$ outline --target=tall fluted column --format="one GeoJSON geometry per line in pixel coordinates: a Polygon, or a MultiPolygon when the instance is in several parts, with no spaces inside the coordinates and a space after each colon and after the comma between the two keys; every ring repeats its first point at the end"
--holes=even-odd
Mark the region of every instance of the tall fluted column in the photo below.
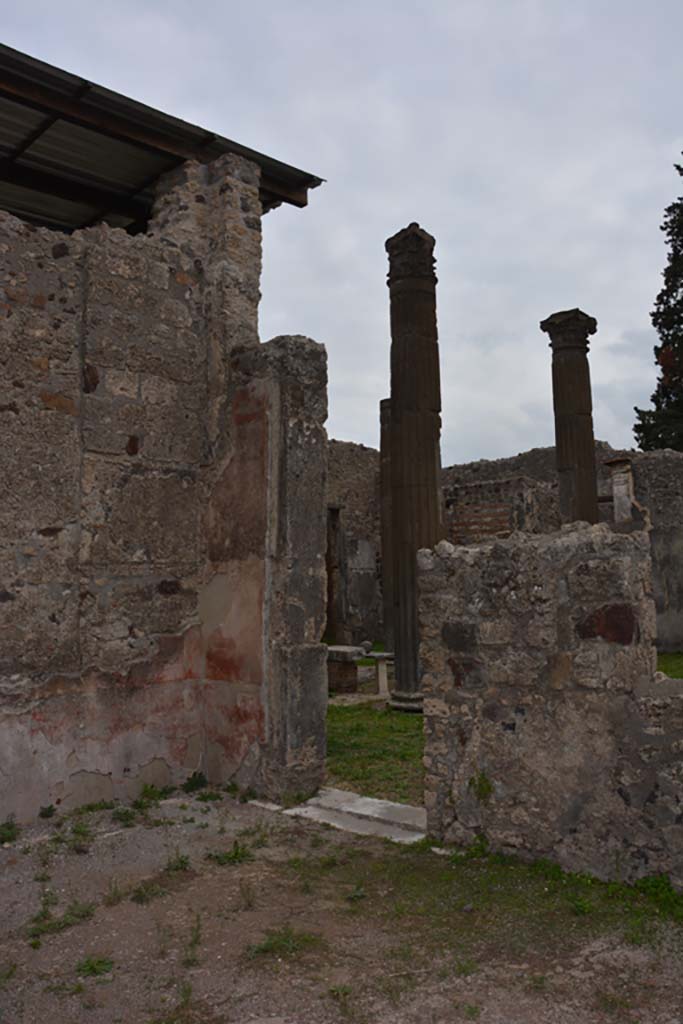
{"type": "Polygon", "coordinates": [[[598,504],[590,374],[588,359],[589,336],[596,333],[597,320],[577,309],[554,313],[540,323],[541,330],[549,335],[552,352],[552,369],[556,446],[556,459],[559,481],[560,514],[563,522],[582,521],[598,523],[598,504]]]}
{"type": "Polygon", "coordinates": [[[392,706],[406,710],[421,710],[416,580],[416,552],[423,547],[432,547],[442,539],[442,512],[440,470],[440,383],[433,248],[435,239],[414,223],[387,240],[391,318],[391,388],[390,435],[395,663],[396,682],[391,697],[392,706]]]}
{"type": "Polygon", "coordinates": [[[384,638],[385,647],[389,651],[394,651],[394,630],[393,626],[394,610],[394,588],[393,575],[394,571],[392,541],[391,461],[390,445],[391,441],[391,399],[382,399],[380,403],[380,515],[382,583],[384,638]]]}

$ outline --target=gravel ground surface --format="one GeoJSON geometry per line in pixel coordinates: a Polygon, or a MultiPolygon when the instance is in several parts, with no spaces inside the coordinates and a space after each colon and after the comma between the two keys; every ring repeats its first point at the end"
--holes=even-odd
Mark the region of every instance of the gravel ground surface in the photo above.
{"type": "Polygon", "coordinates": [[[137,810],[114,807],[41,820],[0,849],[3,886],[0,949],[0,1021],[4,1024],[200,1024],[323,1024],[348,1021],[369,1024],[433,1024],[477,1019],[488,1024],[584,1024],[619,1021],[683,1024],[681,926],[661,921],[630,945],[616,923],[613,930],[585,915],[564,918],[555,905],[535,908],[536,895],[499,907],[490,874],[485,883],[469,861],[462,867],[427,850],[404,851],[389,843],[347,835],[244,803],[229,794],[203,791],[157,800],[153,795],[137,810]]]}

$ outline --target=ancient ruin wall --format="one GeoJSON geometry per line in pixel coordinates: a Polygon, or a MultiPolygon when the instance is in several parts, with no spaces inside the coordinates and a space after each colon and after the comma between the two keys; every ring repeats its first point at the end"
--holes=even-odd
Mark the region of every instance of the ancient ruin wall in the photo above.
{"type": "Polygon", "coordinates": [[[649,511],[651,525],[650,538],[653,565],[654,596],[657,612],[657,646],[662,651],[683,651],[683,453],[667,450],[643,453],[628,453],[632,465],[635,500],[649,511]]]}
{"type": "Polygon", "coordinates": [[[343,552],[340,584],[344,590],[346,636],[337,642],[354,643],[382,639],[381,552],[379,514],[379,454],[377,450],[359,444],[330,440],[328,444],[328,466],[327,505],[339,508],[339,521],[343,536],[343,552]]]}
{"type": "Polygon", "coordinates": [[[33,814],[41,803],[75,803],[134,792],[142,781],[173,782],[194,770],[280,791],[290,783],[316,785],[321,771],[325,676],[318,647],[323,594],[325,351],[308,340],[279,339],[260,347],[256,330],[261,252],[258,167],[230,155],[210,165],[188,164],[165,178],[148,233],[134,237],[102,225],[66,236],[30,226],[0,212],[0,256],[2,475],[10,486],[0,514],[0,630],[3,636],[0,693],[0,813],[33,814]],[[287,637],[287,655],[311,659],[308,701],[317,732],[313,738],[284,725],[299,694],[273,663],[274,636],[282,634],[272,587],[299,625],[287,637]],[[311,541],[296,562],[284,540],[301,512],[290,504],[304,486],[311,541]],[[238,354],[252,351],[247,371],[238,354]]]}
{"type": "Polygon", "coordinates": [[[453,483],[444,491],[445,501],[445,514],[448,537],[453,544],[478,543],[489,538],[503,538],[518,530],[533,533],[547,533],[560,527],[557,490],[551,486],[523,477],[512,478],[464,484],[453,483]]]}
{"type": "MultiPolygon", "coordinates": [[[[557,528],[557,477],[554,447],[534,449],[510,458],[481,461],[447,467],[442,472],[448,534],[454,543],[477,543],[489,537],[503,536],[515,529],[527,532],[551,532],[557,528]]],[[[654,591],[657,613],[657,646],[662,651],[683,650],[683,453],[668,451],[642,453],[618,451],[604,442],[596,441],[596,458],[601,521],[611,522],[613,515],[609,461],[617,456],[627,457],[632,464],[635,498],[650,514],[652,529],[650,533],[654,591]]],[[[379,502],[372,504],[378,475],[378,451],[331,440],[330,454],[334,477],[334,494],[345,495],[344,516],[352,523],[354,548],[369,550],[379,545],[376,521],[379,502]],[[335,453],[348,450],[349,458],[335,458],[335,453]]],[[[380,576],[372,584],[369,557],[364,562],[362,593],[367,597],[354,608],[354,630],[360,640],[364,620],[375,624],[375,595],[380,593],[380,576]]]]}
{"type": "Polygon", "coordinates": [[[578,524],[546,537],[518,534],[502,542],[455,548],[446,542],[419,555],[421,648],[426,736],[426,797],[429,831],[451,842],[468,843],[483,835],[496,850],[552,859],[568,869],[589,872],[601,877],[630,879],[657,872],[669,872],[678,884],[683,884],[683,778],[680,770],[683,741],[683,683],[655,674],[655,621],[648,536],[643,533],[619,534],[604,525],[590,527],[578,524]]]}

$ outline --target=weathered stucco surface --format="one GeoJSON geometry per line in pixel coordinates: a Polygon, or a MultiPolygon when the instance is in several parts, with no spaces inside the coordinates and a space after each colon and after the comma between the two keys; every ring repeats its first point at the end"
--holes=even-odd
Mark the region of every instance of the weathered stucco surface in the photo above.
{"type": "Polygon", "coordinates": [[[683,883],[683,682],[655,675],[655,621],[648,536],[644,532],[616,533],[606,525],[575,524],[547,537],[517,534],[501,542],[456,548],[446,542],[419,554],[420,618],[426,740],[426,799],[430,832],[452,842],[467,843],[483,835],[495,849],[556,860],[565,868],[590,872],[602,878],[633,878],[657,872],[669,872],[678,885],[683,883]]]}
{"type": "Polygon", "coordinates": [[[230,777],[274,792],[316,785],[322,771],[325,670],[319,643],[324,612],[324,509],[326,373],[324,348],[306,339],[281,338],[260,347],[257,332],[261,244],[258,166],[227,155],[208,165],[188,163],[163,179],[149,233],[133,237],[102,225],[67,236],[30,226],[0,212],[0,261],[2,477],[9,483],[0,513],[0,814],[33,815],[39,805],[127,794],[143,781],[167,782],[200,768],[216,780],[230,777]],[[290,538],[305,513],[308,543],[295,549],[290,538]],[[291,719],[302,700],[309,713],[297,729],[291,719]],[[310,670],[303,682],[302,660],[310,670]]]}

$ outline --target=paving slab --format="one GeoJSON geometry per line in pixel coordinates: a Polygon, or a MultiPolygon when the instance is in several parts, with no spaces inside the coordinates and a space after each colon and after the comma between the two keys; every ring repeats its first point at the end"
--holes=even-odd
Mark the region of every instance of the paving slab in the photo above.
{"type": "Polygon", "coordinates": [[[304,803],[283,812],[289,816],[299,817],[325,824],[355,834],[377,836],[401,843],[414,843],[425,837],[426,831],[426,810],[422,808],[363,796],[347,791],[328,787],[322,789],[313,797],[304,803]]]}
{"type": "Polygon", "coordinates": [[[414,843],[424,838],[424,834],[401,826],[374,819],[360,817],[356,815],[314,804],[310,802],[284,811],[287,816],[302,818],[322,824],[326,824],[344,831],[360,835],[369,835],[389,839],[398,843],[409,844],[414,843]]]}
{"type": "Polygon", "coordinates": [[[426,812],[424,808],[359,795],[352,792],[330,787],[324,787],[306,803],[310,806],[316,806],[349,814],[361,818],[373,820],[415,831],[424,833],[426,829],[426,812]]]}

